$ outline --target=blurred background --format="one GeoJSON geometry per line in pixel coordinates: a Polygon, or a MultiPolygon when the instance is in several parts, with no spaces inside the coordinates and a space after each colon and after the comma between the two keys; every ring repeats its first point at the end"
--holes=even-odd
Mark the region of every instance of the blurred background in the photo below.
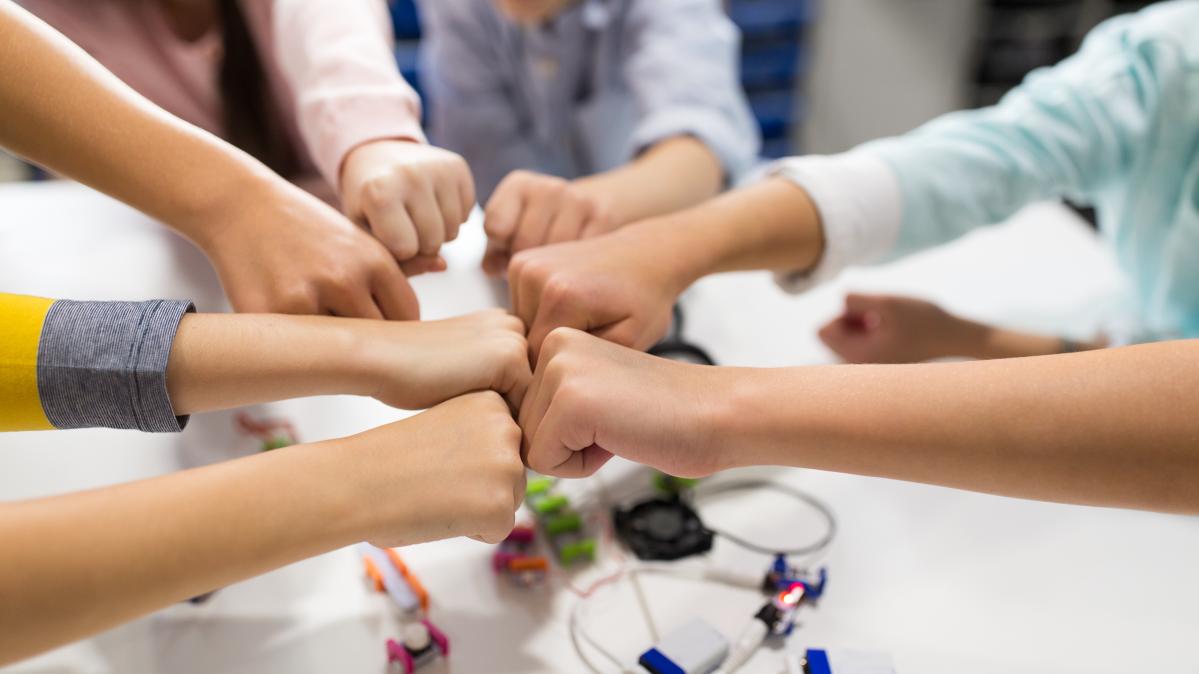
{"type": "MultiPolygon", "coordinates": [[[[1107,17],[1145,7],[1151,2],[1127,0],[726,0],[727,11],[743,32],[742,79],[764,137],[763,154],[767,157],[842,151],[870,139],[906,131],[944,112],[993,103],[1034,68],[1053,64],[1074,51],[1085,32],[1107,17]]],[[[420,90],[418,50],[422,30],[413,0],[397,0],[390,3],[397,37],[397,60],[406,78],[420,90]]],[[[43,172],[0,153],[0,181],[45,179],[43,172]]]]}

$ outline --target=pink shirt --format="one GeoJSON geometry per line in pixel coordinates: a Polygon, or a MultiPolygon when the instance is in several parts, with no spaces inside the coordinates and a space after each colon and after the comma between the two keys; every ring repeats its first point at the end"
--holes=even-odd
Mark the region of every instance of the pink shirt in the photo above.
{"type": "MultiPolygon", "coordinates": [[[[367,141],[393,137],[426,142],[420,126],[420,100],[396,68],[386,4],[380,0],[242,0],[242,7],[280,113],[278,122],[292,141],[309,172],[315,169],[336,189],[342,163],[349,150],[367,141]]],[[[218,85],[221,39],[214,31],[190,43],[173,34],[156,0],[19,0],[22,5],[66,35],[141,94],[173,114],[217,135],[222,135],[221,103],[218,85]]]]}

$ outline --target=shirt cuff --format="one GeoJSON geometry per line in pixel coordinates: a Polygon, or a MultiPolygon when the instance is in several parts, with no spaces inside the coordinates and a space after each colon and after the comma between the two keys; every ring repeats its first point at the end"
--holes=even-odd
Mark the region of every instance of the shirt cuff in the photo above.
{"type": "Polygon", "coordinates": [[[310,147],[314,148],[314,160],[319,171],[335,190],[340,190],[340,175],[342,164],[351,150],[366,142],[389,139],[406,140],[421,143],[428,142],[420,125],[420,105],[414,94],[410,96],[401,91],[390,94],[380,94],[375,86],[368,85],[363,87],[346,87],[310,95],[300,101],[300,113],[308,128],[304,129],[310,147]]]}
{"type": "Polygon", "coordinates": [[[54,427],[61,429],[100,427],[141,430],[147,432],[179,432],[189,419],[175,415],[169,398],[166,379],[167,364],[174,338],[183,315],[195,309],[189,301],[159,300],[143,302],[83,302],[60,300],[51,306],[43,325],[38,352],[37,373],[39,395],[46,417],[54,427]]]}
{"type": "Polygon", "coordinates": [[[805,190],[820,215],[824,236],[824,252],[816,266],[808,270],[775,272],[776,281],[785,291],[798,293],[831,279],[848,266],[877,262],[893,250],[898,239],[902,220],[902,197],[898,179],[884,160],[863,150],[838,155],[797,157],[780,160],[766,168],[766,175],[785,177],[805,190]]]}
{"type": "Polygon", "coordinates": [[[666,139],[679,136],[692,136],[704,144],[717,158],[725,172],[727,184],[734,184],[753,168],[760,145],[760,138],[754,129],[748,127],[740,128],[720,113],[695,107],[673,107],[656,111],[638,125],[631,139],[631,147],[633,156],[666,139]]]}

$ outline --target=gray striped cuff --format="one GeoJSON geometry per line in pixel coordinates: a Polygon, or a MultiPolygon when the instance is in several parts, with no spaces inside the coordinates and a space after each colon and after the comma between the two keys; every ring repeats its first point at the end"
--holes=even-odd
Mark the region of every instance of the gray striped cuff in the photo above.
{"type": "Polygon", "coordinates": [[[144,302],[83,302],[60,300],[52,305],[45,319],[39,344],[37,375],[40,400],[49,422],[58,429],[104,427],[152,432],[178,432],[186,425],[187,417],[176,417],[170,402],[166,382],[167,364],[174,338],[183,314],[195,310],[190,302],[178,300],[156,300],[144,302]]]}

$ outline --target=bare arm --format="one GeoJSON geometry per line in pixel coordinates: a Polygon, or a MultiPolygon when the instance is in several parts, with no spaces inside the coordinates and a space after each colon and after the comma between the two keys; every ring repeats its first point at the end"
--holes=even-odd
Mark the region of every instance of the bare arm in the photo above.
{"type": "Polygon", "coordinates": [[[513,310],[529,327],[529,343],[535,354],[546,335],[557,326],[573,327],[602,335],[624,345],[647,348],[663,335],[670,309],[679,293],[706,274],[736,270],[811,267],[819,260],[824,244],[819,215],[805,192],[790,181],[775,178],[713,199],[700,206],[634,224],[598,238],[527,250],[513,258],[509,271],[513,310]]]}
{"type": "Polygon", "coordinates": [[[608,229],[615,229],[636,221],[667,214],[696,205],[718,194],[724,186],[724,170],[715,154],[700,140],[686,135],[661,141],[624,166],[574,181],[583,194],[610,206],[608,229]]]}
{"type": "Polygon", "coordinates": [[[1026,498],[1199,514],[1199,428],[1194,411],[1199,403],[1199,341],[1182,341],[1054,356],[926,365],[835,366],[775,369],[710,368],[663,361],[571,330],[560,330],[549,337],[521,415],[529,464],[536,470],[564,475],[589,474],[613,453],[679,475],[699,475],[739,465],[787,465],[893,478],[1026,498]]]}
{"type": "Polygon", "coordinates": [[[37,163],[107,193],[170,225],[202,248],[216,268],[234,307],[239,310],[327,314],[367,317],[410,318],[418,315],[417,301],[396,260],[378,242],[323,203],[275,175],[251,157],[207,133],[178,120],[134,92],[66,38],[9,1],[0,2],[0,99],[0,145],[37,163]]]}
{"type": "Polygon", "coordinates": [[[523,491],[524,469],[518,454],[519,432],[502,400],[495,393],[479,393],[453,400],[415,417],[345,439],[294,447],[154,479],[82,493],[0,505],[0,597],[0,664],[26,657],[174,603],[298,560],[364,540],[391,547],[468,534],[495,543],[508,534],[523,491]],[[444,489],[451,481],[462,490],[444,489]]]}
{"type": "Polygon", "coordinates": [[[183,318],[168,361],[167,384],[172,406],[179,415],[277,400],[325,394],[353,394],[372,396],[402,409],[421,409],[470,391],[494,390],[505,396],[513,406],[518,406],[530,375],[522,323],[501,311],[493,310],[440,321],[412,322],[388,322],[338,318],[259,315],[193,314],[183,318]]]}

